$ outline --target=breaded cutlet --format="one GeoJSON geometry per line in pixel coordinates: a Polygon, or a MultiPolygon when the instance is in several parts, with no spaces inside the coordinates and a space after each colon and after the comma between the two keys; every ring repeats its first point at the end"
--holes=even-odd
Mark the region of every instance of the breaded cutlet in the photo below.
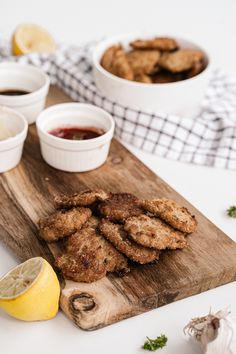
{"type": "Polygon", "coordinates": [[[151,213],[160,218],[170,225],[176,229],[185,233],[191,233],[195,231],[197,226],[197,221],[194,215],[191,215],[187,208],[181,206],[174,201],[164,198],[160,199],[145,200],[141,202],[143,209],[151,213]]]}
{"type": "Polygon", "coordinates": [[[57,240],[71,235],[81,228],[85,222],[89,219],[92,213],[90,209],[81,207],[82,208],[75,208],[68,210],[62,210],[58,211],[43,219],[39,219],[39,233],[42,238],[48,242],[53,242],[57,240]]]}
{"type": "Polygon", "coordinates": [[[102,260],[105,265],[108,272],[119,271],[124,270],[128,267],[127,263],[127,259],[119,252],[117,250],[99,231],[98,226],[100,222],[99,218],[92,216],[84,225],[81,230],[69,237],[67,241],[66,248],[67,252],[72,253],[76,253],[80,252],[82,253],[87,250],[92,250],[95,252],[101,249],[103,258],[102,260]]]}
{"type": "Polygon", "coordinates": [[[83,254],[75,254],[65,253],[58,257],[55,262],[55,266],[60,270],[65,278],[68,279],[79,282],[83,282],[90,283],[98,280],[106,276],[106,269],[104,265],[97,259],[98,254],[93,254],[95,253],[89,251],[83,254]]]}
{"type": "Polygon", "coordinates": [[[57,258],[55,265],[60,269],[65,277],[75,281],[88,282],[93,282],[105,276],[107,272],[117,272],[121,274],[126,274],[129,270],[127,260],[121,253],[117,251],[115,247],[101,235],[97,227],[99,223],[99,219],[93,216],[84,224],[81,230],[78,231],[68,238],[66,245],[66,253],[57,258]]]}
{"type": "Polygon", "coordinates": [[[156,69],[160,56],[160,52],[157,50],[132,50],[126,54],[128,60],[132,68],[135,75],[140,74],[151,74],[155,72],[155,67],[156,69]]]}
{"type": "Polygon", "coordinates": [[[158,249],[156,250],[173,249],[178,249],[183,248],[187,246],[187,241],[183,233],[174,229],[170,226],[161,220],[155,217],[150,217],[146,215],[142,215],[135,217],[131,217],[126,220],[124,225],[124,229],[130,236],[134,241],[143,246],[158,249]]]}
{"type": "Polygon", "coordinates": [[[199,50],[193,49],[189,49],[183,48],[185,49],[180,49],[174,52],[167,52],[163,53],[159,60],[159,66],[173,73],[177,73],[189,70],[195,65],[195,63],[202,61],[204,57],[203,53],[199,50]]]}
{"type": "Polygon", "coordinates": [[[111,197],[100,203],[98,207],[100,214],[104,217],[112,221],[116,221],[123,222],[127,217],[131,216],[135,216],[139,215],[143,213],[142,209],[139,206],[139,199],[135,196],[133,194],[127,193],[115,193],[117,194],[112,194],[111,197]]]}
{"type": "Polygon", "coordinates": [[[122,47],[119,45],[114,45],[106,50],[103,55],[101,59],[101,64],[104,69],[113,74],[124,79],[131,80],[133,80],[133,71],[127,59],[126,54],[122,47]]]}
{"type": "Polygon", "coordinates": [[[71,195],[61,195],[54,198],[54,203],[58,209],[63,208],[68,209],[66,208],[71,208],[77,206],[87,206],[91,205],[96,202],[105,200],[109,198],[110,194],[101,189],[97,189],[95,190],[85,190],[78,193],[75,193],[71,195]]]}
{"type": "Polygon", "coordinates": [[[121,45],[114,45],[106,49],[106,50],[103,55],[101,59],[101,63],[102,67],[108,71],[108,72],[112,72],[112,68],[113,62],[117,52],[118,52],[123,49],[122,48],[121,45]]]}
{"type": "Polygon", "coordinates": [[[142,49],[140,50],[149,49],[157,49],[163,51],[172,51],[177,49],[178,47],[178,45],[174,38],[161,37],[157,37],[152,39],[136,40],[130,43],[130,46],[135,49],[142,49]]]}
{"type": "Polygon", "coordinates": [[[159,258],[159,251],[141,246],[130,238],[127,233],[124,229],[123,225],[115,224],[110,221],[106,219],[102,219],[101,223],[99,225],[99,229],[104,236],[121,252],[133,261],[143,264],[149,263],[159,258]]]}

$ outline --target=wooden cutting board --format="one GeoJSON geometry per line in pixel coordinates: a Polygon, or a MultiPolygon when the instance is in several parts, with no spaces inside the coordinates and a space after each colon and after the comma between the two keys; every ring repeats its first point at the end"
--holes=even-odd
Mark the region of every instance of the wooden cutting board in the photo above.
{"type": "MultiPolygon", "coordinates": [[[[70,319],[81,328],[88,330],[93,330],[166,304],[216,287],[236,280],[236,244],[168,185],[145,166],[118,142],[113,140],[108,160],[101,168],[88,173],[68,173],[59,171],[48,166],[42,159],[40,152],[35,126],[30,126],[22,160],[19,166],[11,171],[0,175],[0,240],[10,248],[19,260],[23,261],[34,256],[43,256],[53,264],[54,258],[60,251],[60,246],[48,244],[38,238],[37,223],[38,219],[46,215],[54,210],[52,201],[54,196],[60,193],[70,193],[88,188],[102,188],[114,192],[131,192],[142,198],[165,197],[173,199],[189,208],[196,216],[199,223],[197,232],[189,237],[189,247],[175,252],[167,251],[162,254],[159,263],[142,266],[132,266],[131,273],[121,278],[114,275],[110,275],[92,284],[78,283],[72,281],[62,280],[61,308],[70,319]]],[[[52,88],[48,100],[49,105],[70,100],[58,88],[52,88]]]]}

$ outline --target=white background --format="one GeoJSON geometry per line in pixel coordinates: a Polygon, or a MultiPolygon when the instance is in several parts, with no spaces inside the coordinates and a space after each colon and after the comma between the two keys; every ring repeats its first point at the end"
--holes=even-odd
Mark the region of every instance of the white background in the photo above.
{"type": "MultiPolygon", "coordinates": [[[[232,0],[200,0],[196,1],[186,0],[141,0],[121,0],[117,1],[105,0],[46,0],[31,1],[27,0],[0,0],[0,37],[10,37],[17,24],[23,22],[34,22],[45,26],[58,41],[75,44],[109,35],[138,31],[160,32],[189,38],[205,46],[211,54],[215,65],[223,68],[227,71],[236,73],[236,47],[235,43],[236,27],[236,2],[232,0]]],[[[70,352],[84,354],[96,353],[109,354],[127,354],[144,353],[140,348],[147,334],[151,337],[164,333],[169,337],[168,346],[160,353],[167,354],[195,354],[200,353],[197,347],[184,336],[182,329],[191,317],[207,313],[210,307],[216,310],[231,304],[232,312],[236,313],[236,284],[232,283],[226,286],[186,299],[94,332],[85,332],[78,329],[61,313],[51,321],[39,323],[25,323],[14,320],[0,311],[0,354],[32,354],[41,353],[48,354],[54,352],[60,354],[70,352]]],[[[134,153],[159,175],[163,178],[231,237],[236,241],[236,221],[227,217],[225,211],[230,204],[236,204],[236,172],[183,164],[155,157],[131,148],[134,153]]],[[[0,275],[16,264],[16,259],[0,244],[0,275]]]]}

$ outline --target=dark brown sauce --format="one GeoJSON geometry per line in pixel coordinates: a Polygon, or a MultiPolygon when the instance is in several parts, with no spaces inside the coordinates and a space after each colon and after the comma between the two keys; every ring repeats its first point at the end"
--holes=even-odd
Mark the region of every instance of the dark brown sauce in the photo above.
{"type": "Polygon", "coordinates": [[[99,128],[93,127],[82,127],[84,128],[78,127],[72,127],[68,128],[57,128],[50,131],[48,133],[59,138],[71,140],[85,140],[97,138],[105,133],[105,131],[99,128]]]}
{"type": "Polygon", "coordinates": [[[23,95],[28,94],[31,92],[19,89],[9,89],[1,90],[0,88],[0,95],[11,96],[19,96],[23,95]]]}

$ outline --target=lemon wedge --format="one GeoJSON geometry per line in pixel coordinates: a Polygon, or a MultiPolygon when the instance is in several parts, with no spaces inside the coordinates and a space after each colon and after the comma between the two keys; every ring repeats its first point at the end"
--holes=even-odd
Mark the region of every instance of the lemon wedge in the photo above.
{"type": "Polygon", "coordinates": [[[13,35],[12,40],[12,51],[14,55],[22,55],[31,53],[35,52],[44,53],[53,53],[56,49],[56,45],[54,40],[49,32],[43,28],[37,25],[33,24],[20,24],[16,29],[13,35]]]}
{"type": "Polygon", "coordinates": [[[0,279],[0,308],[4,309],[8,314],[18,319],[26,321],[48,320],[52,318],[57,314],[59,305],[60,287],[56,274],[50,264],[44,259],[40,257],[36,257],[30,259],[14,268],[0,279]]]}

